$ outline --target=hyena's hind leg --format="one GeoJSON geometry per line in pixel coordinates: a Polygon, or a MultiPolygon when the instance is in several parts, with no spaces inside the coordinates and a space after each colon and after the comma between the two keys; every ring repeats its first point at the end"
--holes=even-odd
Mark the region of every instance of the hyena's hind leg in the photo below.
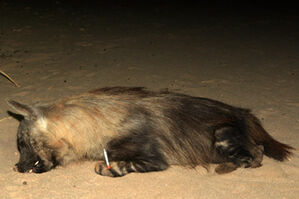
{"type": "Polygon", "coordinates": [[[235,170],[240,167],[244,167],[246,168],[251,167],[253,168],[261,166],[261,164],[263,157],[263,147],[255,144],[251,138],[247,136],[242,134],[238,128],[229,126],[220,128],[215,131],[215,145],[216,149],[220,155],[225,157],[226,162],[220,164],[214,169],[218,174],[222,174],[231,172],[235,170]]]}
{"type": "Polygon", "coordinates": [[[97,173],[104,176],[116,177],[120,177],[125,175],[131,172],[142,172],[159,171],[167,169],[169,166],[167,162],[162,154],[159,150],[159,144],[150,138],[140,136],[134,137],[129,136],[124,138],[111,141],[107,147],[108,160],[109,159],[111,168],[108,168],[105,162],[100,162],[96,164],[95,171],[97,173]]]}

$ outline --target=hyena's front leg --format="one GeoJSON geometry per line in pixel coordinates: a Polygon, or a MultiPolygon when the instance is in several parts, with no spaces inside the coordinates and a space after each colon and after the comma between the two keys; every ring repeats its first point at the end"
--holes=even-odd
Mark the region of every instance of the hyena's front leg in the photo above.
{"type": "Polygon", "coordinates": [[[98,162],[95,167],[95,172],[99,174],[104,176],[115,177],[120,177],[125,175],[131,172],[142,172],[159,171],[164,170],[168,168],[168,164],[164,162],[158,161],[155,162],[142,160],[137,160],[135,161],[120,161],[116,162],[114,161],[110,162],[110,167],[107,167],[106,163],[104,162],[98,162]]]}
{"type": "Polygon", "coordinates": [[[169,166],[164,156],[161,151],[162,150],[160,144],[153,138],[149,136],[142,134],[134,134],[110,141],[107,145],[107,158],[110,162],[110,169],[105,162],[100,162],[96,165],[95,170],[98,174],[105,176],[118,177],[123,176],[131,172],[142,172],[159,171],[167,169],[169,166]]]}

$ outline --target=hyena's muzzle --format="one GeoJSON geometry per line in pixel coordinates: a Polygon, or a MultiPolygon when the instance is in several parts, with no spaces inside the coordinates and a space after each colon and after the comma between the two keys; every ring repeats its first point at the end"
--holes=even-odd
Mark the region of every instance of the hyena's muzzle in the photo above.
{"type": "Polygon", "coordinates": [[[16,164],[15,165],[15,169],[20,172],[23,173],[29,172],[40,173],[48,171],[56,166],[55,165],[55,164],[47,162],[46,162],[39,157],[34,151],[27,146],[28,147],[22,146],[19,142],[18,144],[18,149],[20,153],[20,158],[18,163],[16,164]]]}

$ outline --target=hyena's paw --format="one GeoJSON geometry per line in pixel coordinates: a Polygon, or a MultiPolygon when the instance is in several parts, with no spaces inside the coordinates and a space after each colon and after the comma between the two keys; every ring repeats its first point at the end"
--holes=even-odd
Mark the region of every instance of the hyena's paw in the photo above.
{"type": "Polygon", "coordinates": [[[121,161],[119,162],[110,162],[110,166],[109,169],[105,163],[106,162],[98,162],[95,166],[95,172],[100,175],[104,176],[113,177],[120,177],[125,175],[130,172],[133,172],[133,170],[128,168],[128,163],[124,162],[125,161],[121,161]]]}
{"type": "Polygon", "coordinates": [[[226,162],[228,163],[223,163],[218,165],[215,169],[215,172],[219,174],[224,174],[229,173],[237,169],[238,167],[238,166],[230,162],[226,162]]]}
{"type": "Polygon", "coordinates": [[[259,145],[257,146],[253,148],[252,147],[251,153],[253,157],[253,160],[250,167],[252,168],[256,168],[262,166],[262,163],[261,163],[263,159],[264,151],[264,147],[261,145],[259,145]]]}
{"type": "Polygon", "coordinates": [[[111,168],[108,168],[107,165],[103,162],[98,162],[95,166],[95,172],[100,175],[105,176],[114,177],[113,173],[111,172],[111,168]]]}

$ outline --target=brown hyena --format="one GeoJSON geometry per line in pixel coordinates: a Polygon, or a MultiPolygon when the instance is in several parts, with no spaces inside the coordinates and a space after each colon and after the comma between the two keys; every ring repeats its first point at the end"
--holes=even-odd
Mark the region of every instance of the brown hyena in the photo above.
{"type": "Polygon", "coordinates": [[[19,172],[32,171],[36,173],[45,172],[59,165],[66,165],[71,162],[85,160],[98,160],[95,170],[97,174],[114,177],[123,176],[131,172],[145,172],[166,170],[170,165],[179,165],[193,167],[200,165],[207,168],[210,163],[219,164],[215,169],[217,173],[228,173],[240,167],[253,168],[261,166],[263,154],[280,161],[287,159],[291,154],[292,147],[274,140],[264,129],[257,118],[251,114],[249,110],[232,106],[210,99],[190,96],[166,91],[154,92],[138,87],[109,87],[95,90],[79,95],[60,100],[54,103],[46,105],[37,104],[33,105],[25,105],[11,100],[7,102],[24,118],[20,122],[17,135],[17,144],[20,155],[20,159],[16,166],[19,172]],[[107,154],[110,164],[105,163],[104,150],[107,154]]]}

